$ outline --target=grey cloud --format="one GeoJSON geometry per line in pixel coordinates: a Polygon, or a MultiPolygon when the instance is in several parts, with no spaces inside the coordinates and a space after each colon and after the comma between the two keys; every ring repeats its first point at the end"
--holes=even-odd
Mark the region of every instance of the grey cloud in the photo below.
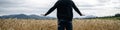
{"type": "MultiPolygon", "coordinates": [[[[29,6],[25,5],[22,4],[24,4],[24,0],[0,0],[0,15],[7,14],[14,14],[18,13],[16,14],[21,13],[27,13],[25,14],[29,13],[27,14],[33,13],[35,13],[40,12],[38,13],[43,12],[38,8],[40,7],[30,7],[34,5],[29,6]]],[[[44,7],[44,9],[45,9],[45,8],[44,7]]]]}
{"type": "Polygon", "coordinates": [[[85,4],[87,5],[79,5],[79,7],[96,7],[93,5],[89,5],[85,4]]]}
{"type": "Polygon", "coordinates": [[[76,5],[79,7],[95,7],[95,5],[87,3],[88,2],[76,2],[76,5]]]}
{"type": "Polygon", "coordinates": [[[21,3],[25,1],[23,0],[0,0],[0,2],[5,2],[16,3],[21,3]]]}
{"type": "Polygon", "coordinates": [[[120,7],[113,7],[116,9],[120,9],[120,7]]]}
{"type": "Polygon", "coordinates": [[[115,0],[117,1],[113,0],[113,2],[111,3],[118,4],[120,3],[120,0],[115,0]]]}
{"type": "Polygon", "coordinates": [[[14,7],[21,6],[19,5],[24,3],[23,0],[0,0],[0,7],[14,7]]]}
{"type": "Polygon", "coordinates": [[[98,2],[103,3],[110,2],[112,0],[97,0],[98,2]]]}
{"type": "MultiPolygon", "coordinates": [[[[49,5],[43,6],[39,4],[40,6],[31,5],[26,3],[24,5],[24,0],[0,0],[0,15],[5,14],[17,14],[21,13],[30,14],[35,14],[46,13],[44,12],[48,11],[48,9],[53,5],[49,6],[51,5],[47,6],[49,5]]],[[[98,5],[94,5],[85,3],[82,4],[76,6],[78,6],[80,10],[86,10],[87,13],[89,9],[90,10],[102,10],[102,8],[94,8],[92,7],[104,6],[104,4],[100,3],[102,4],[98,3],[98,5]]],[[[100,0],[100,2],[108,2],[110,2],[106,0],[104,1],[104,0],[100,0]]],[[[119,9],[120,7],[113,7],[119,9]]],[[[55,14],[54,12],[53,16],[55,14]]],[[[96,13],[98,13],[97,11],[96,13]]],[[[28,1],[28,3],[29,3],[29,2],[28,1]]],[[[78,2],[78,4],[79,4],[79,3],[78,2]]],[[[90,14],[90,13],[89,12],[89,14],[90,14]]]]}

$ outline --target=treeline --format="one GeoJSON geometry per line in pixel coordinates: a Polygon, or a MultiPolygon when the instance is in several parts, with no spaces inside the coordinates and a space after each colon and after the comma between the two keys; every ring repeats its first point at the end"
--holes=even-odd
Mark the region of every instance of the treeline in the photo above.
{"type": "Polygon", "coordinates": [[[115,16],[110,16],[100,17],[95,18],[97,19],[115,19],[120,20],[120,13],[117,14],[113,15],[115,16]]]}

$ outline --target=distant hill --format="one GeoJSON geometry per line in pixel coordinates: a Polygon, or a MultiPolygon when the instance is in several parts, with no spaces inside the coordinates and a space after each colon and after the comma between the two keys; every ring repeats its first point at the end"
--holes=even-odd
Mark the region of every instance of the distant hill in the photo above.
{"type": "Polygon", "coordinates": [[[51,19],[55,17],[48,17],[35,15],[29,15],[21,14],[17,14],[15,15],[8,15],[0,16],[1,19],[7,19],[12,18],[23,19],[51,19]]]}
{"type": "MultiPolygon", "coordinates": [[[[15,19],[13,18],[22,19],[57,19],[54,17],[43,16],[33,15],[35,14],[31,15],[21,14],[15,14],[11,15],[6,15],[0,16],[0,19],[10,19],[8,18],[15,19]]],[[[81,18],[84,19],[119,19],[120,21],[120,14],[116,14],[113,16],[109,16],[99,17],[91,15],[87,16],[80,17],[82,18],[78,17],[74,18],[75,19],[81,19],[81,18]]]]}

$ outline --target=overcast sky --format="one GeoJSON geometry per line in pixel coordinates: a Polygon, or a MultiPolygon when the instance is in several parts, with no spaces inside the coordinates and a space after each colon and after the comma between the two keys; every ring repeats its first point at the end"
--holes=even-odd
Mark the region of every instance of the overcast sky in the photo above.
{"type": "MultiPolygon", "coordinates": [[[[0,16],[3,15],[17,14],[29,14],[27,15],[34,14],[42,16],[39,14],[43,14],[47,12],[54,4],[57,0],[0,0],[0,16]]],[[[83,14],[87,16],[111,16],[115,14],[120,13],[120,0],[73,0],[74,2],[82,13],[83,14]]],[[[56,14],[56,9],[55,11],[48,15],[48,16],[57,17],[55,16],[56,14]]],[[[79,16],[74,10],[74,17],[79,17],[79,16]]]]}

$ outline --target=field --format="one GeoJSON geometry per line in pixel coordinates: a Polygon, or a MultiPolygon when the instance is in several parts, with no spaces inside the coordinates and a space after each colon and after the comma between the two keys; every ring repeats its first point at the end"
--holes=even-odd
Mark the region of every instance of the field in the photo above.
{"type": "MultiPolygon", "coordinates": [[[[28,19],[0,19],[0,30],[57,30],[57,20],[56,19],[54,20],[42,20],[28,19]]],[[[73,30],[120,30],[120,20],[112,19],[74,19],[73,22],[73,30]]]]}

